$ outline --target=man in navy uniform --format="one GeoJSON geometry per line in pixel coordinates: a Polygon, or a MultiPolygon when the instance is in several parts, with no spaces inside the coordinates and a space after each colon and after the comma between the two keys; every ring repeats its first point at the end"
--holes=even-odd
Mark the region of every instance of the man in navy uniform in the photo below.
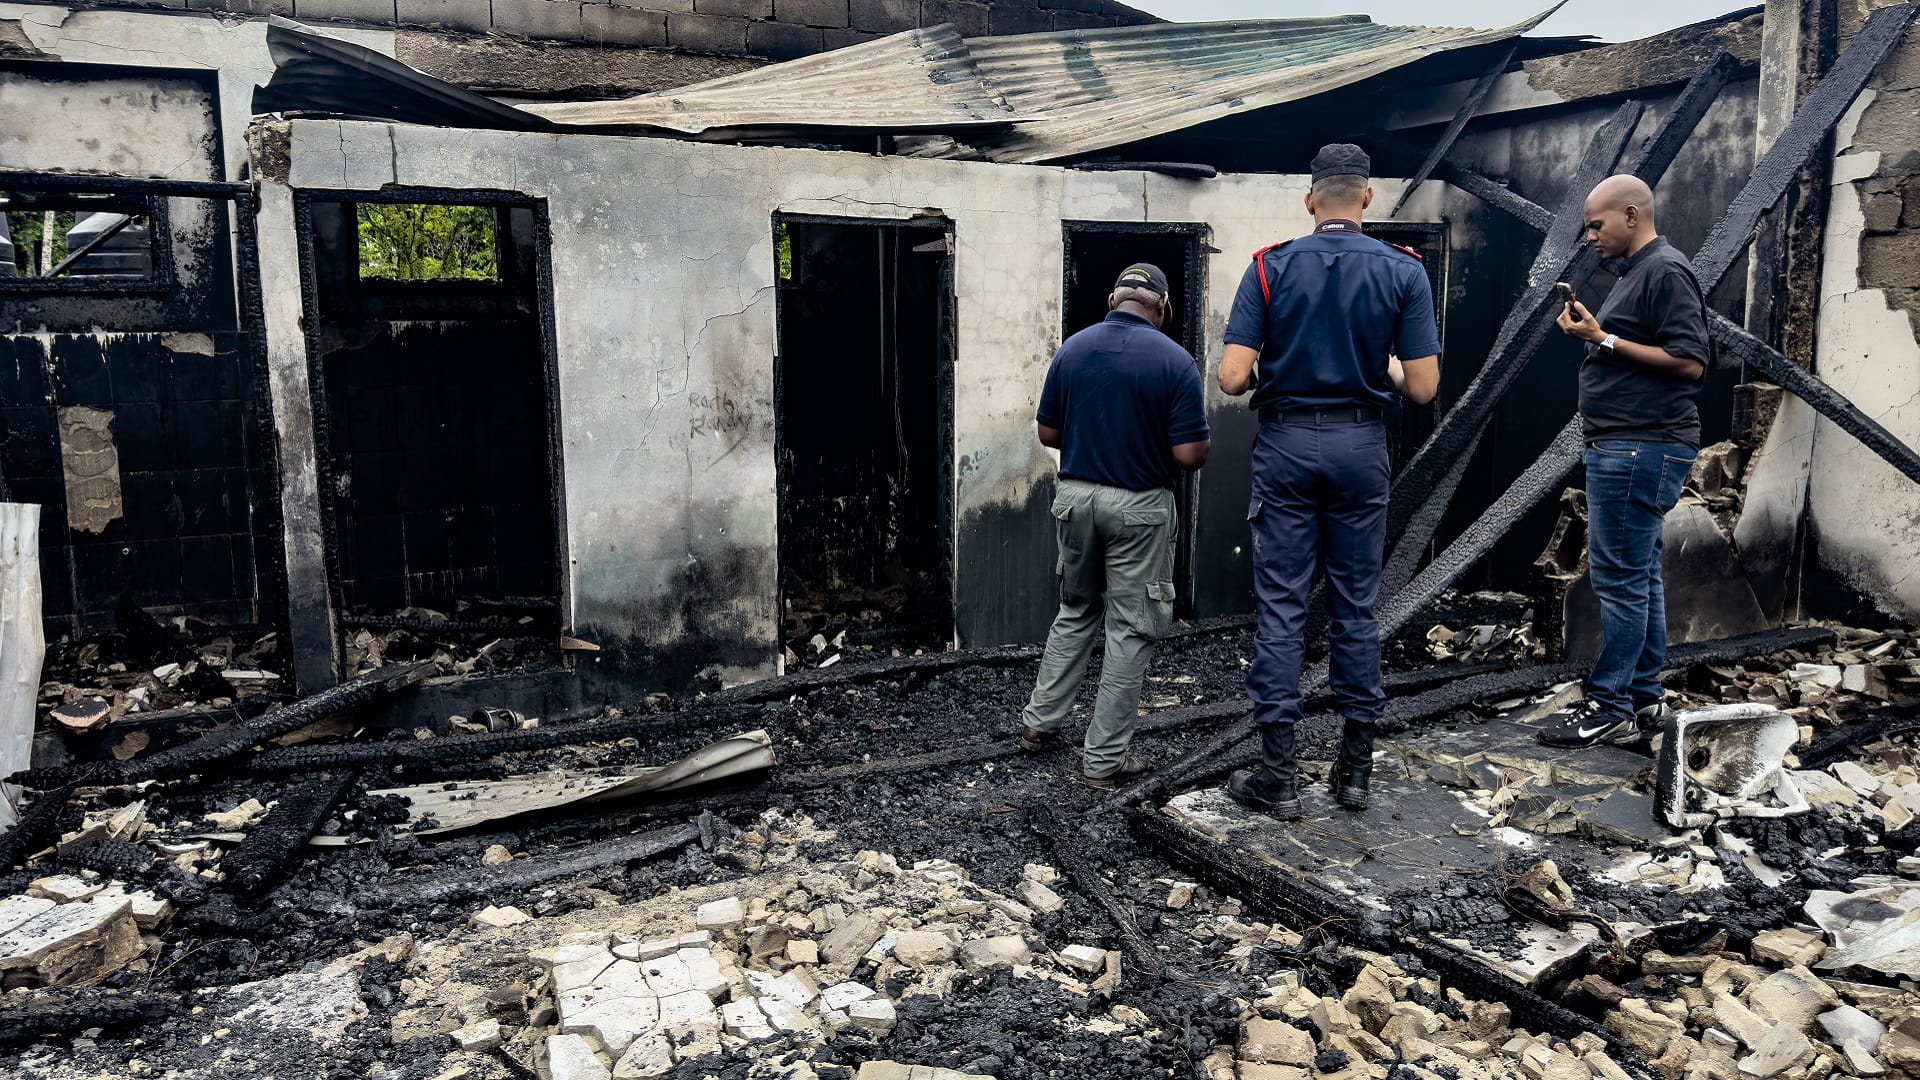
{"type": "Polygon", "coordinates": [[[1341,749],[1329,781],[1336,800],[1348,809],[1366,808],[1376,722],[1384,709],[1376,602],[1382,570],[1390,476],[1388,441],[1382,411],[1400,397],[1426,404],[1438,390],[1440,348],[1429,279],[1417,255],[1363,234],[1360,219],[1373,198],[1366,152],[1351,144],[1329,144],[1315,156],[1306,207],[1317,224],[1312,234],[1258,251],[1242,280],[1228,322],[1218,384],[1229,396],[1254,391],[1250,404],[1262,421],[1252,454],[1251,524],[1258,617],[1256,653],[1246,682],[1262,744],[1261,766],[1233,773],[1226,788],[1235,799],[1287,821],[1302,816],[1296,759],[1296,723],[1303,713],[1299,681],[1304,655],[1308,597],[1321,567],[1328,581],[1330,685],[1345,721],[1341,749]]]}
{"type": "Polygon", "coordinates": [[[1665,660],[1666,618],[1661,560],[1664,517],[1678,501],[1702,437],[1696,401],[1711,353],[1704,296],[1688,260],[1657,231],[1653,191],[1638,177],[1623,174],[1608,178],[1593,189],[1582,208],[1587,236],[1604,259],[1625,259],[1627,267],[1596,314],[1570,300],[1557,321],[1561,331],[1587,344],[1579,375],[1579,410],[1583,421],[1589,517],[1590,580],[1601,608],[1603,643],[1579,702],[1548,717],[1537,736],[1541,742],[1560,747],[1586,747],[1602,741],[1630,743],[1646,737],[1668,712],[1659,678],[1665,660]]]}
{"type": "Polygon", "coordinates": [[[1085,674],[1093,644],[1104,620],[1106,642],[1098,696],[1086,733],[1081,778],[1096,789],[1112,790],[1147,771],[1145,760],[1128,753],[1147,663],[1172,618],[1175,469],[1196,470],[1205,463],[1210,445],[1198,371],[1192,356],[1160,330],[1169,310],[1168,280],[1157,266],[1138,262],[1122,272],[1109,298],[1107,318],[1069,337],[1058,350],[1045,380],[1036,415],[1039,441],[1061,451],[1057,494],[1051,509],[1056,522],[1060,605],[1048,638],[1020,737],[1021,749],[1037,752],[1056,740],[1085,674]]]}

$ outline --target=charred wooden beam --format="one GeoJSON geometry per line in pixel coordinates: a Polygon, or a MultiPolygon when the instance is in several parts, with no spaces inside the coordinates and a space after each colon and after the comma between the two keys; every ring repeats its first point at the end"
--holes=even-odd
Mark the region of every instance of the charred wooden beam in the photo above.
{"type": "MultiPolygon", "coordinates": [[[[1552,228],[1529,275],[1529,285],[1507,317],[1488,356],[1463,393],[1447,411],[1391,487],[1386,534],[1397,538],[1395,548],[1418,552],[1426,548],[1464,472],[1470,449],[1478,440],[1501,397],[1546,339],[1560,308],[1554,286],[1557,280],[1583,281],[1597,263],[1589,248],[1570,233],[1557,246],[1552,228]]],[[[1581,206],[1588,190],[1612,173],[1643,110],[1638,102],[1627,102],[1596,132],[1573,178],[1555,221],[1581,221],[1581,206]]],[[[1383,576],[1382,593],[1391,597],[1407,579],[1383,576]]],[[[1410,573],[1413,560],[1403,558],[1396,565],[1400,572],[1410,573]]]]}
{"type": "Polygon", "coordinates": [[[1584,443],[1581,418],[1577,413],[1542,453],[1485,512],[1428,565],[1384,604],[1380,613],[1381,623],[1401,626],[1412,615],[1434,600],[1492,548],[1535,504],[1556,494],[1568,473],[1583,460],[1584,443]]]}
{"type": "Polygon", "coordinates": [[[1920,454],[1811,372],[1806,371],[1717,312],[1709,309],[1709,329],[1715,343],[1723,351],[1722,360],[1744,364],[1798,397],[1916,483],[1920,483],[1920,454]]]}
{"type": "Polygon", "coordinates": [[[1386,216],[1390,218],[1395,217],[1414,193],[1433,173],[1436,167],[1451,148],[1496,82],[1512,61],[1518,47],[1517,38],[1498,58],[1473,86],[1437,142],[1412,177],[1408,179],[1400,197],[1386,216]]]}
{"type": "Polygon", "coordinates": [[[43,988],[0,1010],[0,1045],[37,1042],[72,1035],[89,1028],[118,1030],[145,1024],[181,1013],[185,1004],[180,994],[153,992],[134,993],[92,989],[76,990],[43,988]]]}
{"type": "MultiPolygon", "coordinates": [[[[1410,581],[1450,504],[1495,405],[1547,339],[1560,306],[1552,286],[1561,279],[1582,286],[1598,266],[1598,253],[1582,241],[1584,199],[1591,188],[1612,171],[1611,161],[1596,168],[1596,158],[1603,156],[1604,127],[1573,179],[1557,214],[1529,213],[1524,219],[1547,234],[1529,274],[1528,288],[1508,318],[1488,360],[1395,484],[1389,511],[1388,535],[1398,538],[1383,576],[1382,593],[1391,598],[1410,581]]],[[[1622,169],[1656,186],[1738,67],[1732,55],[1718,50],[1697,70],[1651,137],[1627,155],[1622,169]]],[[[1526,201],[1502,188],[1504,205],[1526,201]]]]}
{"type": "Polygon", "coordinates": [[[362,615],[340,617],[340,624],[346,628],[378,630],[401,630],[428,635],[445,634],[477,634],[507,637],[531,636],[552,630],[558,625],[551,614],[524,624],[511,619],[432,619],[415,617],[362,615]]]}
{"type": "Polygon", "coordinates": [[[91,870],[110,878],[134,880],[151,870],[155,863],[154,852],[143,844],[103,837],[90,843],[69,845],[57,853],[57,861],[61,866],[73,869],[91,870]]]}
{"type": "Polygon", "coordinates": [[[1897,43],[1920,12],[1920,5],[1905,3],[1884,7],[1872,14],[1837,61],[1797,110],[1789,123],[1755,167],[1749,179],[1708,234],[1691,262],[1704,292],[1710,292],[1746,248],[1763,216],[1770,213],[1897,43]]]}
{"type": "Polygon", "coordinates": [[[611,717],[574,723],[558,722],[524,730],[446,736],[422,740],[415,739],[291,747],[272,749],[237,767],[249,772],[267,775],[296,775],[316,770],[371,768],[397,773],[461,764],[507,753],[517,753],[633,737],[656,739],[708,728],[719,728],[757,719],[757,706],[725,706],[716,708],[697,707],[678,713],[611,717]]]}
{"type": "Polygon", "coordinates": [[[602,841],[575,852],[525,860],[455,876],[435,876],[435,880],[415,885],[400,885],[361,900],[388,907],[404,907],[503,895],[564,877],[650,859],[677,850],[700,839],[700,826],[690,823],[612,841],[602,841]]]}
{"type": "Polygon", "coordinates": [[[70,797],[79,785],[78,780],[52,790],[43,790],[13,825],[0,834],[0,872],[25,864],[28,857],[50,844],[55,837],[59,819],[70,797]]]}
{"type": "Polygon", "coordinates": [[[271,711],[255,719],[216,731],[184,744],[141,759],[122,763],[26,770],[8,779],[29,788],[41,790],[85,776],[93,783],[128,783],[151,779],[172,779],[191,775],[236,758],[256,744],[305,727],[343,711],[420,683],[437,669],[431,661],[385,666],[372,672],[271,711]]]}
{"type": "MultiPolygon", "coordinates": [[[[877,660],[872,662],[811,669],[722,690],[703,699],[711,704],[734,704],[773,701],[831,686],[849,685],[911,675],[932,675],[973,666],[1013,666],[1039,660],[1044,645],[1021,645],[959,650],[877,660]]],[[[1169,633],[1162,642],[1237,630],[1253,624],[1252,616],[1238,616],[1212,620],[1169,633]]]]}
{"type": "Polygon", "coordinates": [[[263,819],[248,828],[245,839],[220,861],[229,890],[246,897],[256,896],[279,882],[304,853],[308,843],[340,801],[346,797],[358,775],[352,771],[321,773],[285,792],[263,819]]]}
{"type": "Polygon", "coordinates": [[[1740,69],[1740,62],[1725,50],[1717,50],[1691,77],[1668,113],[1668,118],[1631,158],[1628,171],[1652,184],[1669,168],[1726,85],[1740,69]]]}
{"type": "Polygon", "coordinates": [[[1090,898],[1106,915],[1123,943],[1123,954],[1128,964],[1149,985],[1158,983],[1168,972],[1155,945],[1140,928],[1133,914],[1134,906],[1122,903],[1093,867],[1083,850],[1084,840],[1060,822],[1049,806],[1034,809],[1031,821],[1035,830],[1050,842],[1054,862],[1064,874],[1068,886],[1090,898]]]}

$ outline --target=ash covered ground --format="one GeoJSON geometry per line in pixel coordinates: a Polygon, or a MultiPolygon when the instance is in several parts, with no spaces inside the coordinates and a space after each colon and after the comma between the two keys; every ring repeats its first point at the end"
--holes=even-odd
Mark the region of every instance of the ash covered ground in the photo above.
{"type": "MultiPolygon", "coordinates": [[[[1390,957],[1342,947],[1298,917],[1213,883],[1104,808],[1107,795],[1078,783],[1075,752],[974,754],[1011,745],[1034,670],[1021,662],[829,685],[757,707],[719,727],[674,724],[697,700],[665,703],[643,735],[428,768],[364,769],[321,828],[365,843],[309,849],[275,889],[243,900],[217,881],[222,846],[120,867],[110,876],[169,902],[169,917],[145,931],[139,957],[73,988],[13,989],[2,1000],[15,1036],[0,1052],[7,1071],[29,1076],[507,1077],[560,1067],[533,1044],[551,1018],[552,971],[537,955],[568,933],[596,935],[609,950],[657,923],[660,933],[689,933],[699,906],[732,897],[763,905],[738,934],[833,903],[936,926],[957,917],[1028,939],[1038,957],[1012,966],[856,962],[844,972],[895,1004],[886,1023],[851,1024],[778,1052],[731,1042],[651,1076],[843,1076],[888,1060],[1005,1079],[1220,1075],[1222,1047],[1246,1049],[1254,1022],[1292,1020],[1319,1038],[1298,1076],[1383,1076],[1398,1068],[1457,1078],[1380,1037],[1391,1016],[1347,1035],[1305,1015],[1305,1000],[1341,1000],[1384,978],[1386,1000],[1463,1028],[1476,1003],[1409,950],[1390,957]],[[643,801],[583,804],[441,839],[406,835],[405,808],[367,794],[386,786],[665,764],[748,727],[767,731],[778,761],[772,772],[643,801]],[[706,812],[701,838],[658,855],[525,884],[516,873],[692,821],[706,812]],[[972,912],[976,895],[1019,898],[1039,879],[1062,905],[972,912]],[[490,1018],[502,1024],[505,1047],[460,1051],[449,1034],[490,1018]],[[961,874],[938,898],[900,896],[928,866],[961,874]],[[1115,954],[1120,968],[1079,968],[1061,958],[1071,946],[1115,954]],[[526,914],[523,924],[474,927],[483,908],[526,914]],[[895,769],[889,762],[941,754],[970,759],[895,769]],[[58,1037],[23,1037],[37,1022],[58,1037]]],[[[1738,826],[1773,869],[1767,882],[1736,864],[1712,892],[1626,890],[1588,865],[1560,869],[1600,917],[1674,922],[1705,914],[1712,930],[1660,929],[1658,950],[1739,950],[1818,889],[1900,868],[1915,829],[1880,829],[1822,807],[1799,819],[1738,826]]],[[[1165,766],[1244,718],[1156,722],[1181,710],[1239,701],[1252,629],[1238,626],[1182,635],[1162,646],[1150,669],[1136,750],[1165,766]]],[[[255,775],[244,761],[200,781],[92,791],[68,808],[62,831],[143,798],[146,821],[175,840],[209,832],[205,816],[295,796],[312,778],[255,775]]],[[[1400,926],[1442,921],[1498,949],[1499,927],[1524,920],[1503,874],[1470,874],[1435,894],[1407,898],[1400,926]]],[[[1401,672],[1434,665],[1436,627],[1523,626],[1524,605],[1506,596],[1445,603],[1389,646],[1389,666],[1401,672]]],[[[1521,1068],[1532,1049],[1577,1060],[1601,1048],[1566,1043],[1578,1029],[1527,1035],[1518,1020],[1473,1029],[1520,1038],[1484,1063],[1486,1076],[1521,1068]]],[[[1584,981],[1565,994],[1562,1027],[1603,1020],[1623,1006],[1609,991],[1584,981]]],[[[1445,649],[1460,672],[1468,662],[1526,662],[1524,634],[1445,649]]],[[[1671,1000],[1673,986],[1621,964],[1580,969],[1610,987],[1671,1000]]],[[[0,880],[0,897],[76,869],[45,858],[0,880]]],[[[1495,702],[1418,722],[1436,730],[1471,729],[1495,702]]],[[[1836,719],[1894,731],[1871,703],[1844,702],[1836,719]]],[[[1787,653],[1753,665],[1770,672],[1822,657],[1787,653]]],[[[1613,1040],[1622,1061],[1668,1050],[1613,1040]]],[[[1276,1076],[1226,1055],[1227,1076],[1276,1076]]],[[[1075,715],[1084,721],[1095,687],[1091,676],[1075,715]]],[[[758,946],[725,938],[742,959],[758,946]]],[[[1676,687],[1708,685],[1677,672],[1676,687]]]]}

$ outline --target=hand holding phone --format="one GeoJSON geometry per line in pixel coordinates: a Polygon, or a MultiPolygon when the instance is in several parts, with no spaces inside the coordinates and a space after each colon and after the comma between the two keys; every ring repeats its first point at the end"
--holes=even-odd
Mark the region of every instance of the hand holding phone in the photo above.
{"type": "MultiPolygon", "coordinates": [[[[1555,287],[1561,294],[1566,304],[1574,306],[1577,302],[1575,292],[1570,283],[1564,281],[1556,282],[1555,287]]],[[[1574,316],[1576,322],[1580,320],[1577,311],[1574,316]]]]}

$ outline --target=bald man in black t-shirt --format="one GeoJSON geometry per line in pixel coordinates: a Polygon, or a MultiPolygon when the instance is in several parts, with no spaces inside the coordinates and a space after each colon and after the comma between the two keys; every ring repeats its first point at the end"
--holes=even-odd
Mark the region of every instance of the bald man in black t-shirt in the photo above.
{"type": "Polygon", "coordinates": [[[1583,209],[1587,236],[1604,259],[1626,259],[1626,268],[1597,314],[1570,300],[1557,322],[1563,332],[1588,343],[1579,378],[1579,404],[1586,444],[1590,579],[1602,612],[1603,649],[1586,681],[1584,700],[1549,716],[1538,737],[1544,744],[1573,747],[1638,741],[1658,725],[1668,710],[1659,677],[1665,659],[1666,619],[1661,561],[1664,515],[1676,504],[1699,447],[1701,432],[1696,399],[1711,357],[1704,297],[1688,260],[1657,232],[1653,191],[1636,176],[1610,176],[1592,191],[1583,209]]]}

